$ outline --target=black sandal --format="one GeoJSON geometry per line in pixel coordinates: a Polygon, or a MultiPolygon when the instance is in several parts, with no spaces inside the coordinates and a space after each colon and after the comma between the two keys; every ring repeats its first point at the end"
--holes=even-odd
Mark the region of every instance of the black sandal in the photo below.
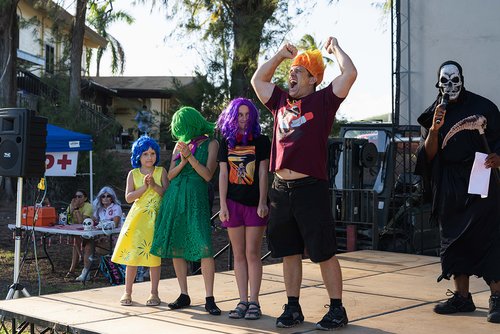
{"type": "Polygon", "coordinates": [[[211,315],[221,315],[221,311],[217,306],[215,303],[214,297],[212,296],[210,297],[206,297],[206,299],[205,310],[211,315]]]}
{"type": "Polygon", "coordinates": [[[262,314],[260,306],[257,302],[249,302],[248,305],[248,309],[245,315],[245,319],[248,320],[256,320],[261,318],[262,314]]]}
{"type": "Polygon", "coordinates": [[[248,302],[242,301],[241,301],[237,304],[236,308],[230,311],[229,312],[229,318],[235,319],[239,319],[244,318],[246,313],[248,309],[248,302]],[[239,307],[239,305],[241,305],[244,307],[239,307]]]}
{"type": "Polygon", "coordinates": [[[168,303],[167,306],[171,309],[179,309],[184,308],[190,306],[190,299],[189,295],[188,295],[181,293],[179,297],[173,302],[172,303],[168,303]]]}

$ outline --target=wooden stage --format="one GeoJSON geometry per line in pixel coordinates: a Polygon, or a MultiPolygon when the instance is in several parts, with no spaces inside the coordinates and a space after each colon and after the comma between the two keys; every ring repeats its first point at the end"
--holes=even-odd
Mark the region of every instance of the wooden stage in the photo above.
{"type": "MultiPolygon", "coordinates": [[[[159,307],[145,307],[145,301],[149,294],[149,282],[134,284],[133,306],[121,307],[118,302],[124,286],[102,288],[90,290],[0,301],[0,308],[7,319],[14,318],[53,328],[58,332],[87,333],[273,333],[320,333],[315,328],[315,323],[320,320],[326,311],[323,305],[328,303],[327,293],[322,283],[319,266],[304,259],[303,283],[301,302],[306,321],[301,325],[290,329],[279,329],[275,327],[275,319],[282,311],[282,305],[286,303],[281,264],[265,266],[260,300],[264,316],[258,321],[228,319],[228,311],[235,307],[238,300],[234,272],[216,273],[215,298],[223,312],[222,316],[211,316],[204,312],[204,289],[201,275],[189,277],[189,286],[193,307],[177,311],[169,310],[164,301],[174,301],[179,292],[176,278],[160,281],[160,297],[164,302],[159,307]]],[[[500,331],[500,326],[485,321],[488,308],[489,289],[482,279],[471,278],[471,290],[477,309],[474,313],[447,316],[434,314],[432,310],[435,303],[446,298],[445,293],[447,288],[453,288],[450,281],[435,282],[440,270],[439,258],[433,257],[375,251],[358,251],[338,255],[343,269],[344,291],[343,301],[348,313],[349,325],[340,330],[344,333],[492,333],[500,331]]]]}

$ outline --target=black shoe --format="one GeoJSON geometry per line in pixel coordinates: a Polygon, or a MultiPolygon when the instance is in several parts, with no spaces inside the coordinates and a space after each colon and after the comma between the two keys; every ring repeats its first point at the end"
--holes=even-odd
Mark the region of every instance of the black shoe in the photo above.
{"type": "Polygon", "coordinates": [[[188,295],[184,294],[181,293],[179,297],[173,302],[166,305],[171,309],[179,309],[184,308],[188,306],[190,306],[190,298],[188,295]]]}
{"type": "Polygon", "coordinates": [[[473,301],[470,292],[467,298],[462,296],[456,292],[448,290],[446,294],[448,296],[453,296],[446,301],[438,304],[434,308],[434,312],[440,314],[451,314],[461,312],[473,312],[476,308],[473,301]]]}
{"type": "Polygon", "coordinates": [[[489,301],[489,310],[487,318],[487,321],[493,323],[500,323],[500,295],[491,295],[489,301]]]}
{"type": "Polygon", "coordinates": [[[329,308],[329,311],[325,315],[321,321],[316,324],[316,328],[320,330],[332,330],[340,328],[348,324],[348,320],[346,311],[343,306],[337,307],[334,308],[328,305],[325,305],[325,308],[329,308]]]}
{"type": "Polygon", "coordinates": [[[215,302],[213,295],[212,297],[206,297],[206,299],[205,310],[211,315],[221,315],[221,311],[217,306],[215,302]]]}
{"type": "Polygon", "coordinates": [[[276,322],[276,326],[280,328],[288,328],[293,327],[300,324],[304,322],[304,317],[300,305],[293,305],[285,304],[283,307],[284,311],[281,316],[277,318],[276,322]]]}

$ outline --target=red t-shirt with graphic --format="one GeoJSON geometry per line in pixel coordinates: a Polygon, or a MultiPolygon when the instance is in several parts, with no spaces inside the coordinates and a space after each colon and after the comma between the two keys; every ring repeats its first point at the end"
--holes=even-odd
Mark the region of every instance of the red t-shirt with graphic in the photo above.
{"type": "Polygon", "coordinates": [[[266,106],[274,116],[274,127],[270,161],[270,172],[285,168],[317,178],[327,180],[327,140],[338,109],[344,99],[336,96],[333,92],[331,84],[324,88],[298,100],[292,99],[287,92],[276,86],[266,106]]]}

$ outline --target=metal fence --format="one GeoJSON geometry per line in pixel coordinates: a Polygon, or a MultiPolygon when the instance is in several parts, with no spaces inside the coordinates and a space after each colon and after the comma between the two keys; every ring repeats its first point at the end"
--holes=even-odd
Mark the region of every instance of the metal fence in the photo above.
{"type": "Polygon", "coordinates": [[[337,241],[339,251],[350,251],[362,249],[378,249],[378,238],[379,232],[378,227],[377,194],[374,190],[354,189],[331,189],[332,209],[336,223],[337,241]]]}

